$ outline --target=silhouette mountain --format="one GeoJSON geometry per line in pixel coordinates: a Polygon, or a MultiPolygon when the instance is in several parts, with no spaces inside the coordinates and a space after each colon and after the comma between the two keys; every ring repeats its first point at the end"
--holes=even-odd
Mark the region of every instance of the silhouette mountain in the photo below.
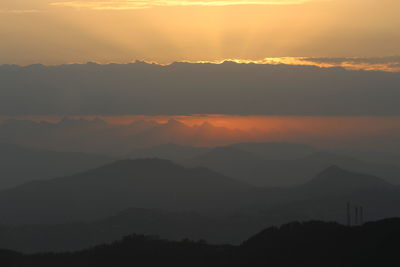
{"type": "Polygon", "coordinates": [[[258,190],[248,185],[203,168],[186,169],[167,160],[153,159],[143,160],[122,160],[91,170],[66,177],[43,181],[32,182],[7,190],[0,192],[0,209],[2,213],[1,221],[8,223],[46,223],[96,219],[109,216],[129,207],[152,208],[159,208],[169,210],[193,210],[209,212],[219,212],[246,207],[255,202],[258,190]]]}
{"type": "Polygon", "coordinates": [[[64,152],[50,151],[20,146],[12,144],[0,143],[0,189],[9,188],[32,180],[47,179],[69,175],[79,172],[97,167],[113,161],[114,159],[110,157],[99,155],[88,154],[69,152],[64,152]]]}
{"type": "Polygon", "coordinates": [[[393,186],[388,183],[384,180],[380,178],[374,176],[356,173],[345,170],[335,165],[333,165],[320,173],[313,179],[305,185],[309,190],[311,189],[326,193],[329,192],[338,192],[342,193],[347,192],[351,192],[367,190],[372,190],[392,188],[393,186]]]}
{"type": "Polygon", "coordinates": [[[184,266],[253,266],[291,267],[302,266],[352,267],[357,266],[397,266],[398,259],[397,252],[397,244],[400,237],[400,218],[392,218],[355,227],[348,227],[332,222],[311,221],[302,223],[294,222],[278,227],[270,227],[251,237],[239,246],[219,245],[210,245],[202,241],[192,241],[187,239],[177,242],[148,236],[132,234],[119,241],[75,252],[55,253],[45,253],[26,255],[7,250],[0,250],[0,260],[2,265],[11,267],[66,266],[88,267],[117,266],[159,266],[163,265],[184,266]]]}
{"type": "Polygon", "coordinates": [[[239,257],[242,261],[238,265],[245,266],[330,266],[394,266],[397,261],[395,257],[396,241],[400,236],[400,219],[394,218],[370,223],[360,226],[351,228],[335,223],[330,223],[318,221],[312,221],[303,223],[295,222],[278,227],[280,228],[272,227],[267,229],[245,241],[240,248],[239,257]]]}

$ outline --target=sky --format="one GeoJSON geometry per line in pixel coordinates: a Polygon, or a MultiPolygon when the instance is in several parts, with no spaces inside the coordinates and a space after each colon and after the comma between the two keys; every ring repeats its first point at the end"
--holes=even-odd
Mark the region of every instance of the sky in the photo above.
{"type": "Polygon", "coordinates": [[[150,147],[170,143],[182,145],[214,147],[244,142],[284,142],[304,144],[336,150],[363,150],[382,151],[398,153],[400,146],[400,116],[383,117],[379,116],[348,116],[344,117],[324,116],[245,116],[218,114],[192,114],[190,115],[160,115],[156,116],[140,115],[110,116],[67,116],[63,115],[33,116],[0,116],[0,140],[25,146],[42,148],[57,151],[78,151],[88,153],[94,153],[119,155],[128,153],[135,147],[150,147]]]}
{"type": "MultiPolygon", "coordinates": [[[[206,120],[217,126],[247,130],[260,127],[265,133],[277,125],[282,136],[318,128],[329,139],[333,133],[339,136],[344,133],[353,139],[366,133],[369,137],[390,135],[389,141],[398,135],[399,108],[400,90],[400,1],[395,0],[77,0],[0,0],[0,118],[24,118],[52,116],[106,116],[115,122],[126,116],[143,116],[151,121],[156,116],[179,119],[190,125],[206,120]]],[[[370,138],[363,143],[372,143],[370,138]]]]}
{"type": "Polygon", "coordinates": [[[0,5],[0,64],[12,64],[27,65],[37,63],[53,65],[81,62],[122,63],[143,60],[165,64],[177,61],[222,61],[228,59],[255,61],[260,63],[271,62],[265,59],[286,57],[285,62],[299,62],[298,58],[307,59],[311,58],[312,63],[318,65],[329,62],[333,65],[356,65],[360,68],[372,68],[384,70],[398,71],[400,50],[400,18],[398,14],[400,4],[398,0],[149,0],[138,1],[134,0],[101,1],[83,0],[78,1],[46,0],[1,0],[0,5]],[[365,60],[362,65],[358,60],[365,60]]]}

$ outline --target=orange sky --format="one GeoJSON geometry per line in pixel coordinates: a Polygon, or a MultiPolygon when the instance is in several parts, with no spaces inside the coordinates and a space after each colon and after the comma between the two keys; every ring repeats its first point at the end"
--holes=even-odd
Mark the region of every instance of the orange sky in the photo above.
{"type": "MultiPolygon", "coordinates": [[[[365,135],[378,134],[382,132],[389,132],[394,129],[400,129],[400,116],[348,116],[344,117],[326,116],[243,116],[216,114],[198,114],[200,115],[170,116],[151,116],[137,115],[115,116],[68,116],[68,118],[75,119],[90,119],[100,118],[112,124],[128,124],[140,120],[151,121],[155,121],[159,123],[167,123],[169,119],[174,119],[184,123],[190,126],[197,126],[207,122],[217,127],[223,127],[234,130],[255,131],[261,131],[265,133],[278,131],[285,132],[299,132],[329,135],[333,136],[343,134],[365,135]]],[[[0,121],[4,121],[8,119],[25,119],[37,121],[42,121],[57,122],[64,118],[64,116],[51,115],[47,116],[40,116],[0,117],[0,121]]]]}
{"type": "MultiPolygon", "coordinates": [[[[159,123],[167,123],[169,119],[174,119],[194,127],[188,131],[171,133],[171,136],[160,136],[159,143],[177,142],[185,145],[208,146],[216,146],[242,142],[289,142],[306,144],[323,147],[348,149],[352,148],[369,149],[381,149],[394,150],[398,149],[400,140],[400,116],[370,117],[319,117],[257,116],[237,116],[212,114],[214,115],[163,116],[105,116],[99,117],[113,124],[127,124],[138,120],[155,121],[159,123]],[[206,122],[220,128],[213,128],[207,127],[206,131],[196,128],[206,122]]],[[[63,118],[59,116],[31,116],[29,117],[13,117],[17,119],[25,119],[56,122],[63,118]]],[[[97,118],[94,116],[76,116],[68,118],[78,119],[80,118],[91,119],[97,118]]],[[[1,117],[0,122],[10,118],[1,117]]],[[[146,146],[152,144],[142,144],[146,146]]]]}

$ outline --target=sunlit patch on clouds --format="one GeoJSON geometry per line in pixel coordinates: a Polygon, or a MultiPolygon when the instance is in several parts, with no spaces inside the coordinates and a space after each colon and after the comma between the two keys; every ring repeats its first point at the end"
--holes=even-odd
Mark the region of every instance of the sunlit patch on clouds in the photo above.
{"type": "Polygon", "coordinates": [[[324,67],[342,67],[346,69],[359,70],[375,70],[393,72],[400,72],[400,56],[393,56],[391,57],[387,57],[365,58],[306,58],[302,60],[303,62],[313,64],[324,67]]]}
{"type": "Polygon", "coordinates": [[[246,64],[265,64],[276,65],[281,64],[290,65],[311,66],[315,66],[325,68],[340,67],[349,70],[383,71],[390,72],[400,72],[400,56],[394,56],[390,57],[362,58],[329,58],[307,57],[280,57],[266,58],[258,60],[234,59],[230,59],[211,61],[199,61],[195,63],[212,63],[219,64],[227,61],[246,64]]]}
{"type": "Polygon", "coordinates": [[[191,6],[222,6],[245,5],[290,5],[303,4],[308,2],[317,1],[315,0],[233,0],[181,0],[183,1],[175,0],[150,0],[146,1],[126,0],[124,1],[73,1],[55,2],[50,4],[53,6],[79,8],[98,10],[125,10],[142,9],[156,7],[168,7],[191,6]]]}

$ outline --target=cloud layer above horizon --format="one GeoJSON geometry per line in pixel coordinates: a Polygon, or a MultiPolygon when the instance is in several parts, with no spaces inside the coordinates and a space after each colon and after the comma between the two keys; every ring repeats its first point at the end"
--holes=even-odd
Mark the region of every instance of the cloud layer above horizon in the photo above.
{"type": "Polygon", "coordinates": [[[46,67],[42,65],[34,65],[26,67],[0,65],[0,78],[2,85],[0,92],[0,115],[171,115],[194,114],[270,115],[303,116],[389,116],[400,115],[400,107],[398,103],[400,96],[400,73],[365,71],[351,71],[340,68],[322,68],[311,66],[248,64],[239,64],[231,62],[220,64],[210,64],[176,63],[166,66],[139,62],[131,64],[118,64],[100,65],[92,63],[46,67]]]}

